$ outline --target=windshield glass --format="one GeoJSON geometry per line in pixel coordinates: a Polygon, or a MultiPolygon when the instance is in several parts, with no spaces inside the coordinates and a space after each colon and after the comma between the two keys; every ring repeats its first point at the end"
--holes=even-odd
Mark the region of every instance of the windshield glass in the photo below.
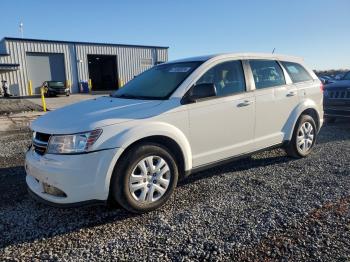
{"type": "Polygon", "coordinates": [[[345,74],[343,78],[343,80],[350,80],[350,72],[349,72],[345,74]]]}
{"type": "Polygon", "coordinates": [[[136,77],[130,81],[124,86],[113,94],[111,95],[114,97],[136,99],[167,99],[176,89],[200,64],[200,62],[183,62],[177,63],[164,64],[156,66],[144,72],[136,77]]]}

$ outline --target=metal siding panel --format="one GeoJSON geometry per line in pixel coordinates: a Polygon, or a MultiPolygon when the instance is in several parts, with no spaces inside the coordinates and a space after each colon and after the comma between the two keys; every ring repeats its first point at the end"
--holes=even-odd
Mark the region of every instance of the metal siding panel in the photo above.
{"type": "Polygon", "coordinates": [[[13,85],[18,95],[28,95],[27,87],[29,79],[28,74],[26,56],[26,52],[59,53],[64,54],[65,78],[70,80],[72,84],[73,92],[78,91],[78,81],[88,81],[88,67],[87,54],[117,55],[118,77],[125,83],[131,80],[136,75],[151,67],[140,64],[142,59],[152,59],[154,64],[158,56],[158,61],[168,61],[168,50],[163,48],[147,47],[112,46],[80,44],[76,44],[76,50],[74,50],[74,43],[68,43],[43,42],[23,41],[25,42],[10,40],[2,42],[0,45],[4,51],[10,53],[10,56],[0,57],[0,61],[4,63],[17,63],[21,65],[18,71],[5,73],[0,76],[9,81],[10,86],[13,85]],[[77,60],[82,60],[84,63],[78,63],[77,60]]]}

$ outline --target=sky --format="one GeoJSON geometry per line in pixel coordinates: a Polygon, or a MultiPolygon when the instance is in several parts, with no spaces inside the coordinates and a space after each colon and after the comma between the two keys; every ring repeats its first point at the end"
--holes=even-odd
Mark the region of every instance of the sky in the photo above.
{"type": "Polygon", "coordinates": [[[19,24],[22,20],[24,27],[24,37],[41,39],[116,43],[169,46],[169,60],[200,55],[230,52],[265,52],[270,53],[275,48],[277,53],[299,56],[303,57],[308,65],[316,70],[350,68],[350,0],[211,0],[144,0],[113,0],[68,0],[51,1],[47,0],[1,0],[0,31],[0,37],[20,37],[19,24]]]}

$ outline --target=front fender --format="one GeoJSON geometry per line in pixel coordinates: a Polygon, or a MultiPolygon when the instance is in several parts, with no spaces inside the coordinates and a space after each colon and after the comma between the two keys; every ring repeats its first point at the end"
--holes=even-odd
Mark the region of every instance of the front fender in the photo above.
{"type": "Polygon", "coordinates": [[[320,109],[318,106],[313,100],[309,99],[304,99],[297,105],[290,115],[288,119],[288,120],[283,128],[284,137],[284,141],[290,141],[292,138],[294,129],[297,122],[302,113],[306,110],[311,109],[315,111],[317,115],[317,120],[320,127],[322,125],[323,117],[322,119],[320,109]]]}
{"type": "Polygon", "coordinates": [[[116,146],[125,149],[132,144],[137,141],[151,136],[164,136],[169,138],[175,141],[180,147],[184,157],[185,163],[185,170],[188,170],[192,168],[191,153],[191,148],[187,138],[183,132],[178,128],[170,124],[162,122],[149,122],[137,125],[127,130],[116,136],[113,142],[116,146]]]}
{"type": "Polygon", "coordinates": [[[131,123],[128,125],[124,124],[119,126],[111,126],[107,128],[108,130],[103,131],[110,134],[117,134],[111,136],[108,140],[104,141],[101,147],[104,148],[118,147],[117,153],[111,162],[105,182],[105,189],[109,191],[109,183],[115,166],[118,160],[126,148],[127,148],[132,144],[142,139],[152,136],[164,136],[169,138],[176,142],[180,148],[183,154],[185,171],[192,169],[192,155],[190,145],[186,136],[180,129],[168,123],[160,122],[156,121],[152,122],[147,122],[137,121],[137,123],[131,123]]]}

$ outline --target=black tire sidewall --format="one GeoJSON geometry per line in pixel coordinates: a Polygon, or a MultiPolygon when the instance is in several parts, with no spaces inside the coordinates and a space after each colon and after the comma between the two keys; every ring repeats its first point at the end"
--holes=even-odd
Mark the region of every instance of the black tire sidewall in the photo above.
{"type": "Polygon", "coordinates": [[[114,171],[111,183],[111,191],[113,199],[126,209],[135,213],[142,213],[154,210],[164,205],[174,192],[178,179],[178,170],[175,159],[167,149],[157,144],[144,144],[132,148],[126,153],[118,163],[114,171]],[[153,155],[162,157],[168,164],[171,174],[170,182],[166,192],[160,199],[152,203],[142,204],[139,203],[133,198],[129,189],[129,176],[139,161],[146,157],[153,155]]]}

